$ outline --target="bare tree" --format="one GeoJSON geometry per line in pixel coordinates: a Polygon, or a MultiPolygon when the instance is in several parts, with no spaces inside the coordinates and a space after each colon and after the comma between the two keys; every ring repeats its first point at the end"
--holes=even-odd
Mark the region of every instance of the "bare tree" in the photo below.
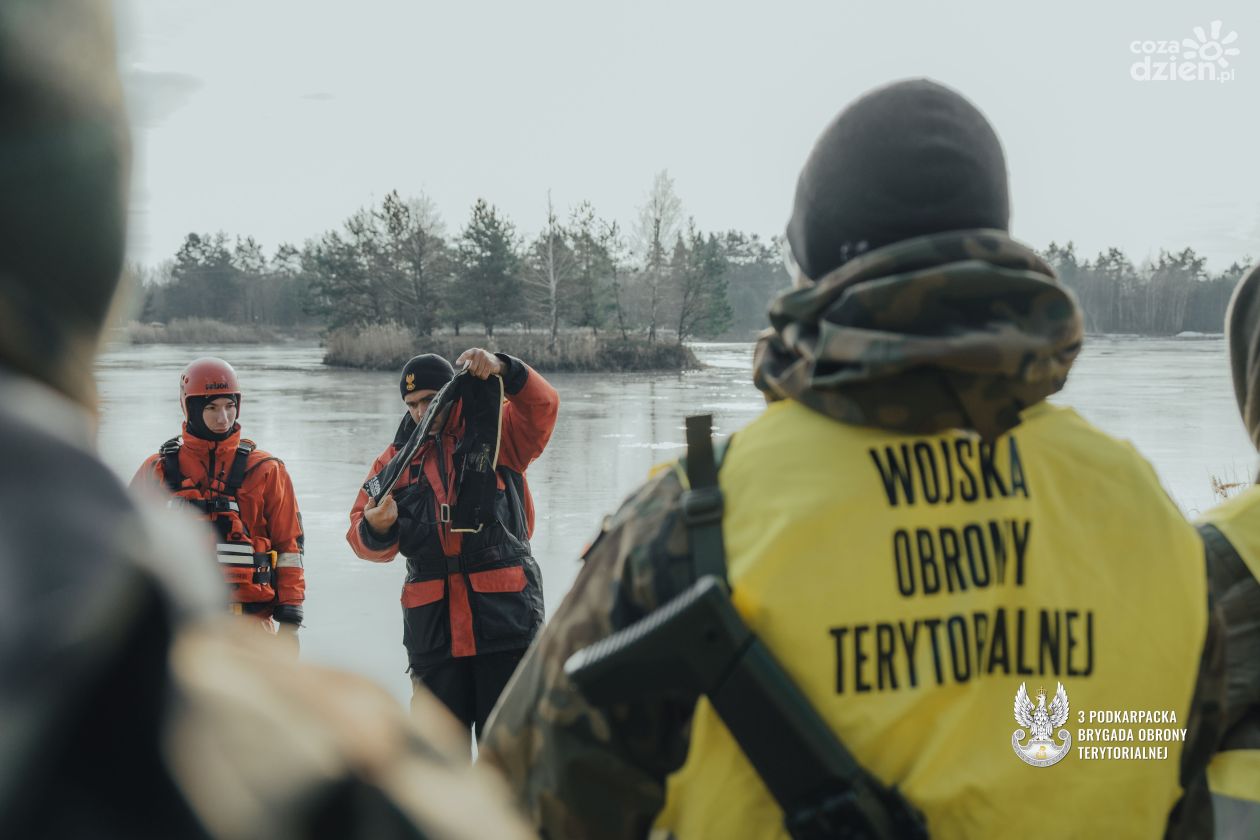
{"type": "Polygon", "coordinates": [[[675,191],[673,180],[665,169],[656,174],[645,203],[639,210],[634,233],[634,244],[648,298],[648,342],[655,342],[665,288],[670,272],[670,255],[681,234],[683,217],[682,204],[675,191]]]}
{"type": "Polygon", "coordinates": [[[628,336],[624,305],[622,300],[621,271],[624,265],[625,244],[617,223],[614,221],[605,223],[600,235],[600,242],[609,256],[609,264],[612,296],[619,329],[623,341],[628,340],[628,336]]]}
{"type": "Polygon", "coordinates": [[[525,279],[527,288],[540,297],[549,332],[548,352],[554,354],[557,350],[561,305],[561,290],[571,279],[576,267],[567,231],[558,224],[549,190],[547,196],[547,226],[535,242],[530,257],[530,268],[525,279]]]}

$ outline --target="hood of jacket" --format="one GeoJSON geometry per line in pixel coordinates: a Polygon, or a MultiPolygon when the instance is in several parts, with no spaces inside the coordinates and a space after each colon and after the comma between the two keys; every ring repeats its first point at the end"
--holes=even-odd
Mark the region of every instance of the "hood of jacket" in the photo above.
{"type": "Polygon", "coordinates": [[[771,328],[759,339],[754,360],[754,382],[769,400],[794,399],[838,421],[915,434],[928,434],[951,428],[970,429],[991,440],[1019,423],[1020,412],[1061,389],[1083,342],[1083,318],[1075,298],[1037,254],[1002,231],[985,229],[942,233],[900,241],[852,260],[815,282],[798,275],[797,287],[784,293],[770,305],[771,328]]]}
{"type": "Polygon", "coordinates": [[[1256,266],[1240,281],[1231,298],[1225,319],[1232,378],[1236,399],[1245,428],[1253,445],[1260,449],[1260,266],[1256,266]]]}

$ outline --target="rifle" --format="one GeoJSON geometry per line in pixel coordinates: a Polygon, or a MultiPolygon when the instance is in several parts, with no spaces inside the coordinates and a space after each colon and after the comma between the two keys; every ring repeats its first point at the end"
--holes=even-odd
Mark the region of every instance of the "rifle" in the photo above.
{"type": "Polygon", "coordinates": [[[895,789],[884,786],[862,768],[763,643],[749,629],[729,599],[726,585],[713,575],[704,575],[685,591],[639,621],[572,655],[565,664],[565,673],[594,705],[605,706],[679,693],[706,696],[784,813],[784,826],[795,840],[891,838],[927,838],[924,818],[895,789]]]}
{"type": "Polygon", "coordinates": [[[392,490],[398,479],[407,467],[429,433],[431,427],[436,418],[446,405],[454,402],[458,391],[467,372],[465,368],[457,372],[432,398],[425,413],[408,438],[404,446],[400,448],[382,470],[364,483],[363,488],[377,505],[392,490]]]}

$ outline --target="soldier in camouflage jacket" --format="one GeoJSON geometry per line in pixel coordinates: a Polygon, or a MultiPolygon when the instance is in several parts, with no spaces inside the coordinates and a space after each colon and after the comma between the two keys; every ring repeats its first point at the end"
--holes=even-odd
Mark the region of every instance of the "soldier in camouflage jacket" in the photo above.
{"type": "MultiPolygon", "coordinates": [[[[1023,412],[1062,388],[1083,339],[1082,318],[1076,301],[1035,253],[1006,236],[1005,166],[981,163],[992,129],[930,81],[892,85],[857,102],[828,128],[803,171],[788,239],[796,265],[795,287],[776,300],[755,356],[755,381],[770,402],[793,400],[839,423],[919,436],[961,428],[990,443],[1019,426],[1023,412]],[[915,168],[959,177],[908,189],[898,173],[915,168]],[[890,134],[889,114],[924,113],[922,131],[890,134]],[[902,190],[902,205],[859,187],[863,178],[887,179],[885,193],[902,190]],[[894,159],[855,169],[847,156],[894,159]],[[856,203],[877,218],[867,220],[844,203],[856,203]],[[820,207],[834,186],[836,207],[820,207]]],[[[505,773],[544,837],[646,837],[666,803],[667,781],[685,762],[697,698],[680,695],[602,708],[590,704],[563,671],[569,656],[640,619],[680,592],[691,580],[690,544],[679,501],[686,488],[682,470],[662,469],[622,505],[584,555],[585,565],[562,605],[522,664],[489,724],[482,755],[505,773]]],[[[1200,603],[1201,625],[1189,629],[1194,655],[1179,667],[1190,674],[1193,696],[1183,713],[1190,733],[1178,767],[1169,769],[1184,792],[1168,816],[1167,831],[1174,836],[1202,836],[1212,825],[1204,768],[1220,742],[1225,695],[1224,615],[1200,603]]],[[[1202,575],[1202,566],[1182,561],[1200,552],[1182,552],[1180,574],[1202,575]]],[[[1170,528],[1187,530],[1176,513],[1162,512],[1170,528]]],[[[1200,578],[1197,588],[1207,601],[1208,583],[1200,578]]]]}

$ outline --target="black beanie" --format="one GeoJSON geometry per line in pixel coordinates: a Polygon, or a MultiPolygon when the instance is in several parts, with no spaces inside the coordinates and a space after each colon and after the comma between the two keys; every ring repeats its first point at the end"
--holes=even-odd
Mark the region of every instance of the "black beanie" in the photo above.
{"type": "Polygon", "coordinates": [[[218,442],[225,440],[237,430],[239,424],[235,424],[224,433],[213,433],[204,423],[203,410],[208,403],[224,396],[230,396],[238,408],[239,418],[240,397],[239,393],[214,395],[192,396],[186,397],[187,421],[186,428],[187,432],[203,440],[218,442]]]}
{"type": "Polygon", "coordinates": [[[1005,161],[998,137],[982,113],[961,95],[935,82],[920,79],[894,83],[870,92],[848,106],[823,130],[799,176],[792,215],[786,233],[793,257],[806,277],[817,280],[859,254],[908,238],[954,230],[981,228],[1009,229],[1009,207],[1005,161]]]}
{"type": "Polygon", "coordinates": [[[437,354],[425,354],[413,357],[403,368],[400,380],[400,393],[404,399],[408,393],[423,390],[438,390],[450,381],[454,374],[454,368],[447,360],[437,354]]]}

